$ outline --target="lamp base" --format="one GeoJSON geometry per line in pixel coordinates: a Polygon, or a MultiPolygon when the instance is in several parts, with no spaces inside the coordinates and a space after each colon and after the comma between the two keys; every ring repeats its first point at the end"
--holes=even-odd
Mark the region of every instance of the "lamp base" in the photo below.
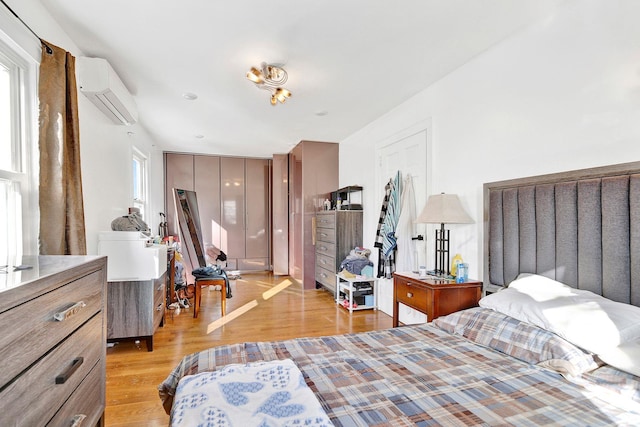
{"type": "Polygon", "coordinates": [[[449,230],[444,229],[444,225],[442,222],[441,228],[435,230],[435,274],[441,276],[447,276],[450,274],[449,267],[449,230]]]}

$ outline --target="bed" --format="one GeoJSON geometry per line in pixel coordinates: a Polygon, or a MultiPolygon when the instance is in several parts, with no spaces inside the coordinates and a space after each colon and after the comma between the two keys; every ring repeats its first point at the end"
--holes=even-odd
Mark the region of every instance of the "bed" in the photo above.
{"type": "Polygon", "coordinates": [[[158,388],[172,425],[330,425],[343,426],[572,425],[579,426],[640,425],[640,380],[634,358],[640,357],[640,194],[640,162],[484,184],[485,261],[484,278],[487,294],[478,307],[452,314],[424,324],[356,334],[221,346],[186,356],[158,388]]]}

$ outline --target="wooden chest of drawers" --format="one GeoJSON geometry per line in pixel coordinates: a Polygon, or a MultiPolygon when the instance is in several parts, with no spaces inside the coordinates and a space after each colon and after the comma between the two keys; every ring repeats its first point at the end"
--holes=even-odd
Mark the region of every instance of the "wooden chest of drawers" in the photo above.
{"type": "Polygon", "coordinates": [[[70,425],[76,420],[87,426],[102,425],[105,402],[106,323],[104,306],[106,291],[106,257],[88,256],[41,256],[22,263],[32,265],[32,269],[8,274],[0,279],[0,356],[3,368],[0,372],[0,424],[13,426],[70,425]]]}
{"type": "Polygon", "coordinates": [[[315,282],[335,294],[336,280],[336,274],[342,262],[354,247],[362,245],[362,226],[363,211],[323,211],[316,214],[316,227],[315,234],[316,255],[315,282]]]}

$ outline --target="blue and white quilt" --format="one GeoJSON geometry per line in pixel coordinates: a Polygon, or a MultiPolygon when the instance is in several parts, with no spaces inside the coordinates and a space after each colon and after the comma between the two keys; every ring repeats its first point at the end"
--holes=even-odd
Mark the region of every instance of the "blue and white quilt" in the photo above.
{"type": "Polygon", "coordinates": [[[178,384],[171,413],[171,426],[233,427],[320,426],[334,426],[313,393],[306,384],[302,374],[291,359],[228,365],[214,372],[206,372],[183,377],[178,384]]]}

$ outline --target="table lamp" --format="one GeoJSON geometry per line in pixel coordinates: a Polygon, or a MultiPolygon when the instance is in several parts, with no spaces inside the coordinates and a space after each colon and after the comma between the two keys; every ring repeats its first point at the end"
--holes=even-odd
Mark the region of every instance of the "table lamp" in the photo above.
{"type": "Polygon", "coordinates": [[[419,216],[415,221],[417,223],[426,223],[439,224],[442,226],[435,231],[435,274],[442,276],[449,276],[449,230],[445,230],[445,224],[466,224],[475,222],[465,211],[457,195],[441,193],[429,196],[427,202],[419,216]]]}

